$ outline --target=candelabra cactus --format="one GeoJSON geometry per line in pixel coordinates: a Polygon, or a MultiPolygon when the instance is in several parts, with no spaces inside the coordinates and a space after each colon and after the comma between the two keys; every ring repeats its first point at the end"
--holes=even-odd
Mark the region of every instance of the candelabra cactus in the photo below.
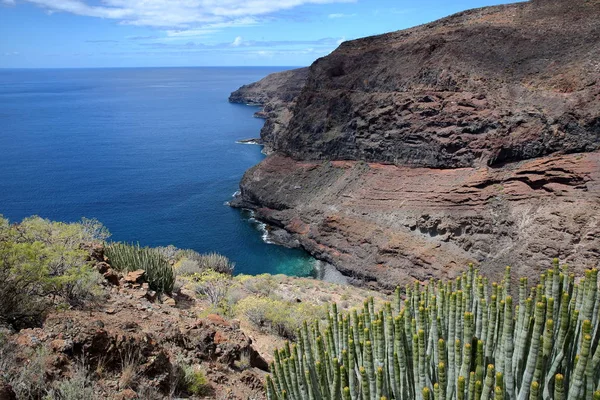
{"type": "Polygon", "coordinates": [[[379,400],[384,399],[451,400],[600,399],[600,296],[598,292],[598,270],[587,270],[584,277],[578,281],[554,260],[552,269],[541,275],[539,284],[529,290],[526,277],[519,280],[517,304],[513,304],[510,267],[500,283],[490,285],[472,266],[456,280],[445,282],[439,281],[406,286],[404,294],[397,288],[393,301],[376,310],[372,298],[366,300],[361,313],[340,314],[335,304],[331,307],[328,326],[322,331],[318,321],[299,330],[297,345],[276,350],[271,370],[272,377],[267,378],[267,395],[270,400],[379,400]]]}

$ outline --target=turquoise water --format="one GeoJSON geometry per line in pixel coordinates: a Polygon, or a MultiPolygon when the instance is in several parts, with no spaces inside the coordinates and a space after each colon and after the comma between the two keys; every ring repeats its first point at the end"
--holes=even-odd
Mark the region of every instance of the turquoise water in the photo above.
{"type": "Polygon", "coordinates": [[[77,221],[82,217],[97,218],[109,228],[113,240],[136,242],[147,246],[172,245],[202,252],[217,251],[235,261],[237,273],[257,274],[265,272],[304,276],[313,275],[313,261],[304,251],[288,249],[265,243],[258,228],[248,215],[225,205],[235,191],[244,172],[263,158],[259,146],[236,144],[236,140],[258,136],[263,121],[252,117],[255,108],[228,103],[227,99],[231,91],[281,69],[267,68],[146,68],[128,69],[0,70],[0,213],[14,222],[31,215],[64,221],[77,221]]]}

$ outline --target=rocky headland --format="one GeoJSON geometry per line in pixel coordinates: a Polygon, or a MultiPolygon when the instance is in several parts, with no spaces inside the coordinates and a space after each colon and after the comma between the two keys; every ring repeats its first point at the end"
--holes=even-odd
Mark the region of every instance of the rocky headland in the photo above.
{"type": "Polygon", "coordinates": [[[389,287],[414,279],[423,280],[452,276],[469,261],[483,265],[485,274],[496,279],[506,265],[513,265],[519,275],[535,277],[555,256],[582,269],[600,261],[600,71],[600,1],[536,1],[471,10],[407,30],[346,42],[306,70],[275,74],[235,92],[230,101],[264,105],[265,126],[260,135],[272,155],[246,173],[240,185],[241,193],[232,205],[253,209],[260,219],[287,230],[313,255],[330,263],[346,274],[389,287]]]}
{"type": "Polygon", "coordinates": [[[309,68],[300,68],[292,70],[271,74],[260,81],[242,87],[230,95],[229,101],[233,103],[238,103],[259,106],[262,108],[255,113],[255,117],[261,118],[265,119],[265,123],[261,131],[260,139],[256,144],[264,144],[266,154],[271,151],[271,143],[276,142],[280,132],[282,132],[286,129],[292,115],[291,110],[295,102],[306,83],[309,68]]]}

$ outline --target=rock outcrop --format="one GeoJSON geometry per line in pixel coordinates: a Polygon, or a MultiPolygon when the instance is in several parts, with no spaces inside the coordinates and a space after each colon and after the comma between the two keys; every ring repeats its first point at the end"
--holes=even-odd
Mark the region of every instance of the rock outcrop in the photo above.
{"type": "Polygon", "coordinates": [[[229,101],[233,103],[238,103],[261,106],[261,110],[254,114],[255,116],[266,120],[261,132],[261,144],[265,144],[265,149],[267,153],[271,151],[271,143],[277,142],[280,133],[286,130],[292,114],[291,110],[296,100],[306,83],[309,69],[307,68],[300,68],[298,69],[271,74],[260,81],[242,87],[230,95],[229,101]]]}
{"type": "Polygon", "coordinates": [[[306,83],[296,100],[290,100],[283,114],[268,117],[262,138],[275,153],[247,172],[241,183],[241,194],[233,205],[255,209],[258,217],[292,232],[306,250],[346,272],[389,287],[416,278],[420,280],[451,275],[468,262],[479,262],[490,276],[497,276],[505,265],[513,265],[520,274],[534,276],[556,256],[581,269],[600,261],[600,166],[600,60],[600,1],[570,1],[540,0],[467,11],[415,28],[343,43],[336,51],[311,65],[306,83]],[[269,127],[272,117],[279,128],[274,135],[269,127]]]}
{"type": "Polygon", "coordinates": [[[518,275],[534,277],[541,269],[549,266],[552,258],[557,257],[579,269],[596,265],[600,257],[600,152],[541,158],[521,162],[499,169],[485,167],[448,169],[419,168],[350,161],[298,161],[282,156],[271,156],[247,173],[241,185],[242,196],[237,200],[239,206],[255,209],[257,217],[292,232],[304,248],[317,257],[334,265],[345,274],[390,287],[414,279],[423,280],[453,276],[463,271],[468,262],[475,262],[489,277],[501,277],[505,265],[512,265],[518,275]]]}

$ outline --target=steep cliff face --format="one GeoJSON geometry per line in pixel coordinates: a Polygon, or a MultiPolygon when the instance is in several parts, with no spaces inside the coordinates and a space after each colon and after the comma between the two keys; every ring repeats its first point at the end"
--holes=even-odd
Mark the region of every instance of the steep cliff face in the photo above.
{"type": "Polygon", "coordinates": [[[600,4],[599,0],[539,1],[472,10],[412,29],[343,43],[336,51],[311,65],[306,84],[295,101],[288,103],[285,126],[275,135],[262,135],[276,153],[246,173],[241,185],[241,196],[235,204],[256,209],[259,216],[292,232],[306,249],[345,272],[390,286],[410,280],[450,275],[470,261],[481,263],[493,277],[507,265],[512,265],[525,275],[534,275],[554,257],[559,257],[582,269],[600,261],[600,164],[600,4]]]}
{"type": "Polygon", "coordinates": [[[579,270],[596,265],[600,257],[600,152],[540,158],[513,164],[501,169],[479,168],[436,169],[407,167],[350,161],[297,161],[287,157],[275,155],[248,171],[241,184],[242,197],[237,200],[239,205],[255,209],[258,217],[291,231],[307,251],[334,265],[345,274],[391,287],[415,279],[422,280],[452,276],[463,271],[468,262],[475,262],[489,277],[500,277],[506,265],[512,265],[519,275],[535,278],[535,274],[549,266],[552,258],[557,257],[579,270]]]}
{"type": "Polygon", "coordinates": [[[307,84],[296,103],[288,130],[274,139],[273,148],[299,159],[346,159],[443,168],[463,167],[527,159],[557,152],[577,152],[598,149],[600,141],[600,3],[596,1],[545,1],[471,10],[416,28],[344,43],[330,55],[316,61],[311,67],[307,84]]]}
{"type": "Polygon", "coordinates": [[[267,152],[270,152],[271,144],[277,142],[280,132],[284,131],[287,127],[292,114],[291,110],[295,102],[306,83],[309,70],[308,68],[300,68],[292,70],[271,74],[259,81],[242,87],[231,94],[229,98],[229,102],[254,105],[258,105],[262,107],[254,116],[266,119],[265,124],[261,131],[261,139],[266,148],[267,152]]]}

